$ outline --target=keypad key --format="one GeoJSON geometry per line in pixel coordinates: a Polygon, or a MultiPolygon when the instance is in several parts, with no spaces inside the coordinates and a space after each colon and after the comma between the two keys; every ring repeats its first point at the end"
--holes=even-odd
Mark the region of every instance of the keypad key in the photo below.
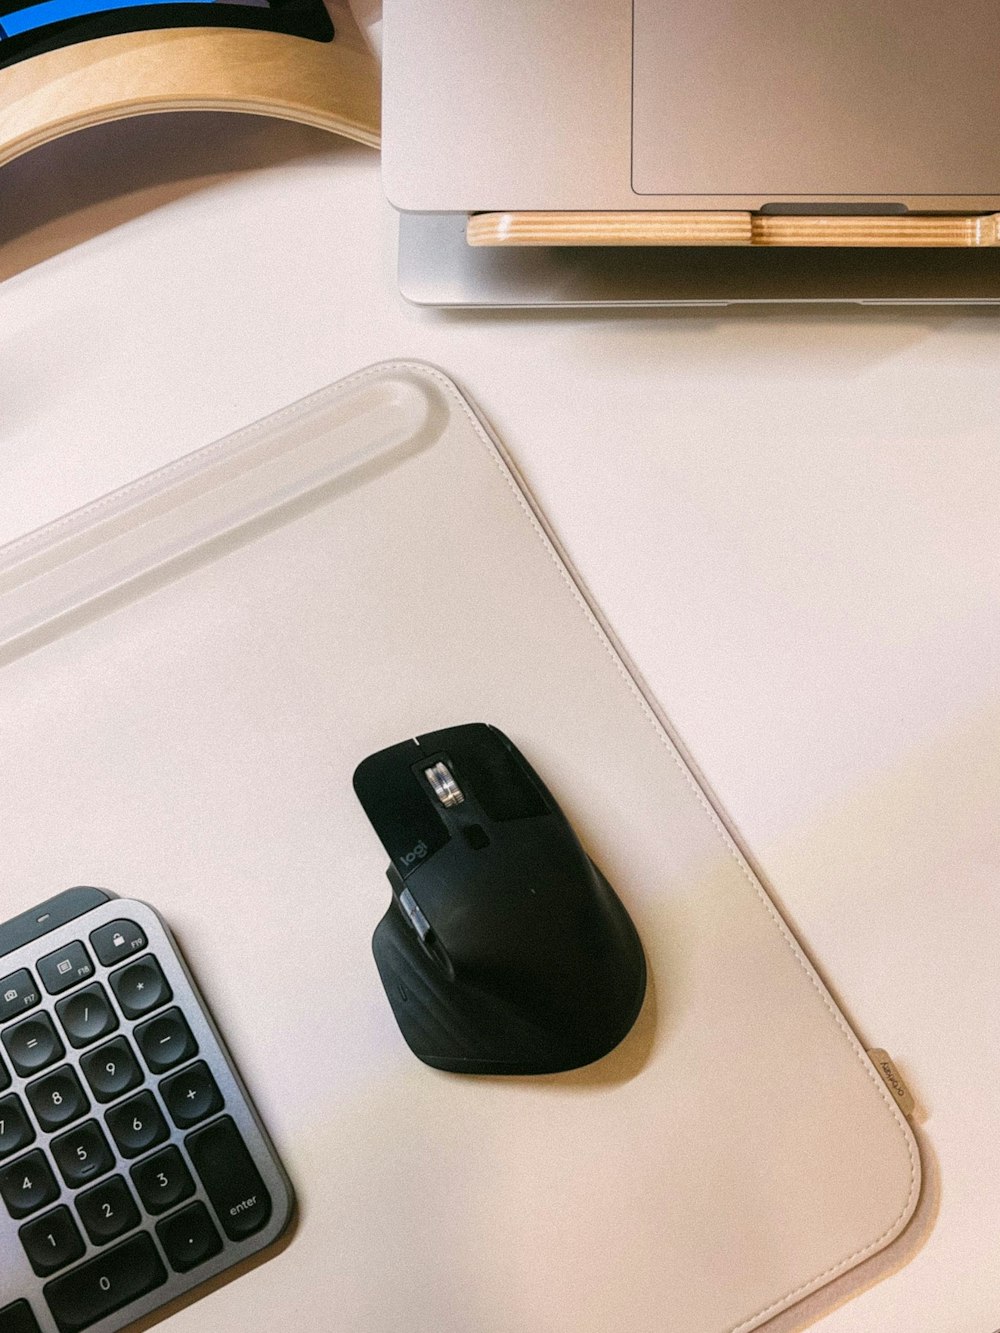
{"type": "Polygon", "coordinates": [[[189,1128],[219,1111],[224,1105],[222,1096],[212,1075],[204,1062],[200,1061],[160,1083],[160,1091],[168,1111],[176,1126],[181,1129],[189,1128]]]}
{"type": "Polygon", "coordinates": [[[73,1069],[66,1064],[28,1085],[25,1091],[41,1127],[44,1131],[55,1131],[77,1119],[89,1110],[89,1102],[73,1069]]]}
{"type": "Polygon", "coordinates": [[[26,1300],[19,1300],[0,1309],[0,1333],[41,1333],[40,1327],[32,1311],[30,1306],[26,1300]]]}
{"type": "Polygon", "coordinates": [[[57,1003],[56,1010],[63,1027],[72,1045],[77,1049],[86,1046],[115,1030],[120,1025],[103,988],[98,982],[57,1003]]]}
{"type": "MultiPolygon", "coordinates": [[[[0,1060],[0,1092],[4,1091],[10,1086],[12,1081],[10,1074],[2,1060],[0,1060]]],[[[2,1329],[0,1329],[0,1333],[2,1333],[2,1329]]]]}
{"type": "Polygon", "coordinates": [[[130,1168],[133,1183],[147,1211],[155,1216],[161,1214],[188,1198],[195,1192],[195,1184],[178,1149],[171,1146],[130,1168]]]}
{"type": "Polygon", "coordinates": [[[142,1017],[172,1000],[172,991],[156,958],[151,954],[111,974],[110,983],[126,1018],[135,1019],[142,1017]]]}
{"type": "Polygon", "coordinates": [[[197,1173],[226,1233],[231,1240],[242,1240],[263,1228],[271,1217],[272,1206],[270,1196],[233,1120],[226,1116],[189,1134],[185,1142],[197,1173]]]}
{"type": "Polygon", "coordinates": [[[154,1074],[165,1073],[198,1053],[197,1045],[188,1025],[179,1009],[173,1008],[134,1029],[135,1038],[145,1061],[154,1074]]]}
{"type": "Polygon", "coordinates": [[[83,1256],[86,1248],[79,1231],[67,1207],[61,1206],[21,1227],[19,1233],[22,1244],[35,1273],[42,1277],[48,1276],[83,1256]]]}
{"type": "Polygon", "coordinates": [[[104,1245],[120,1237],[140,1223],[140,1214],[126,1182],[122,1176],[113,1176],[77,1197],[76,1206],[90,1240],[96,1245],[104,1245]]]}
{"type": "Polygon", "coordinates": [[[80,1066],[96,1099],[103,1103],[111,1101],[143,1082],[143,1074],[125,1037],[118,1037],[110,1042],[87,1053],[80,1058],[80,1066]]]}
{"type": "Polygon", "coordinates": [[[169,1130],[152,1094],[147,1091],[113,1108],[105,1113],[106,1122],[122,1154],[129,1158],[137,1157],[165,1140],[169,1135],[169,1130]]]}
{"type": "Polygon", "coordinates": [[[25,1077],[39,1072],[63,1056],[64,1048],[48,1015],[43,1013],[27,1019],[3,1031],[2,1040],[16,1072],[25,1077]]]}
{"type": "Polygon", "coordinates": [[[74,1270],[47,1283],[44,1289],[45,1298],[61,1333],[78,1333],[165,1283],[168,1275],[149,1234],[142,1232],[107,1250],[74,1270]]]}
{"type": "Polygon", "coordinates": [[[53,995],[59,994],[82,981],[90,978],[94,973],[94,966],[84,945],[78,940],[64,946],[59,950],[39,959],[36,965],[39,975],[46,990],[53,995]]]}
{"type": "Polygon", "coordinates": [[[135,923],[129,920],[122,919],[113,921],[95,930],[90,936],[90,941],[99,960],[106,967],[110,967],[147,947],[147,940],[141,928],[135,923]]]}
{"type": "Polygon", "coordinates": [[[41,994],[30,972],[26,969],[21,969],[0,980],[0,1023],[6,1022],[38,1004],[41,999],[41,994]]]}
{"type": "Polygon", "coordinates": [[[179,1273],[188,1272],[222,1251],[222,1240],[204,1204],[196,1201],[172,1216],[156,1224],[156,1230],[163,1248],[172,1267],[179,1273]]]}
{"type": "Polygon", "coordinates": [[[115,1161],[102,1129],[96,1121],[90,1120],[52,1141],[50,1146],[52,1154],[67,1187],[76,1189],[112,1169],[115,1161]]]}
{"type": "Polygon", "coordinates": [[[3,1199],[11,1216],[16,1219],[25,1217],[55,1200],[59,1194],[59,1186],[41,1151],[37,1149],[0,1168],[0,1195],[3,1199]]]}
{"type": "Polygon", "coordinates": [[[26,1114],[22,1103],[17,1096],[11,1095],[0,1100],[0,1161],[32,1143],[35,1137],[35,1132],[26,1114]]]}

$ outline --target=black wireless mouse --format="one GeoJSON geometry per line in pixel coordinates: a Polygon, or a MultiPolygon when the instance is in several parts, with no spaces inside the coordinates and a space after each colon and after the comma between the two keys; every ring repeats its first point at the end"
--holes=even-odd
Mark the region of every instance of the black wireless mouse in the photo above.
{"type": "Polygon", "coordinates": [[[373,951],[384,988],[404,1038],[415,1055],[430,1066],[447,1071],[486,1074],[536,1074],[560,1072],[586,1065],[610,1052],[629,1032],[641,1008],[646,986],[645,958],[637,932],[615,892],[586,854],[553,797],[511,741],[494,727],[478,723],[444,729],[389,747],[366,758],[354,772],[354,790],[390,858],[391,905],[374,932],[373,951]]]}

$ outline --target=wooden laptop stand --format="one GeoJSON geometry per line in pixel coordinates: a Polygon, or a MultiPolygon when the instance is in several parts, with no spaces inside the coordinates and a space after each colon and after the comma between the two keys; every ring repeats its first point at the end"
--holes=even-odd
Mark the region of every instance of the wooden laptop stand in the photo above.
{"type": "Polygon", "coordinates": [[[1000,246],[1000,214],[970,215],[798,216],[729,212],[492,212],[469,215],[465,236],[470,246],[777,246],[961,248],[1000,246]]]}
{"type": "Polygon", "coordinates": [[[41,53],[0,70],[0,165],[53,138],[99,123],[152,112],[202,110],[251,113],[299,121],[378,147],[380,134],[380,79],[378,63],[367,47],[346,2],[328,4],[336,34],[330,43],[266,30],[230,28],[170,28],[112,35],[41,53]]]}

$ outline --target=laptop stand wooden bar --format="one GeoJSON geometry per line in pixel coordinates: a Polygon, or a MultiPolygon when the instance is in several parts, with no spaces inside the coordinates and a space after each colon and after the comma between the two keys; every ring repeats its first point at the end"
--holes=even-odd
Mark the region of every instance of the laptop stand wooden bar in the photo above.
{"type": "Polygon", "coordinates": [[[745,212],[703,212],[627,211],[619,212],[489,212],[469,215],[465,236],[470,246],[774,246],[971,248],[1000,245],[1000,214],[968,215],[904,215],[882,216],[776,215],[745,212]]]}

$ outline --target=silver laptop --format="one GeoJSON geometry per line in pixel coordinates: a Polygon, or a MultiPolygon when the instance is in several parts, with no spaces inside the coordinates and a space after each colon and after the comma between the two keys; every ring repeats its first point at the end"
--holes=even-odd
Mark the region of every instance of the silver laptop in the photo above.
{"type": "MultiPolygon", "coordinates": [[[[401,229],[401,277],[405,294],[423,301],[463,304],[531,304],[529,270],[548,267],[520,251],[468,259],[456,275],[455,224],[466,213],[499,210],[762,210],[768,212],[990,212],[1000,208],[1000,4],[995,0],[824,0],[525,0],[384,0],[383,172],[389,201],[407,216],[401,229]]],[[[991,251],[940,262],[945,251],[921,251],[916,261],[889,260],[889,285],[876,272],[888,252],[840,258],[815,294],[770,277],[789,267],[772,256],[737,259],[735,286],[704,293],[705,299],[998,299],[997,260],[991,251]]],[[[637,299],[612,291],[619,269],[635,277],[636,259],[591,255],[574,278],[573,304],[637,299]]],[[[670,300],[673,256],[651,266],[665,275],[647,299],[670,300]]],[[[724,273],[739,251],[726,249],[699,266],[724,273]]],[[[698,300],[689,283],[679,300],[698,300]]]]}

